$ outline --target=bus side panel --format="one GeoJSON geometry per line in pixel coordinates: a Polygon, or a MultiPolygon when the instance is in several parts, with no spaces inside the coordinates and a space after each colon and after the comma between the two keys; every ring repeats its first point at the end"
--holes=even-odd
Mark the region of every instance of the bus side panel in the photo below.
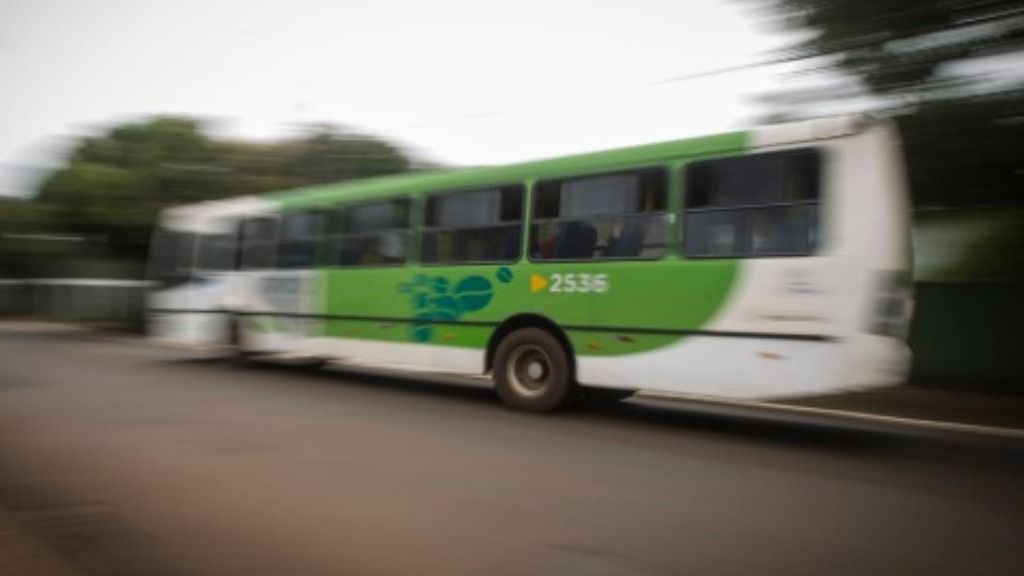
{"type": "Polygon", "coordinates": [[[847,343],[841,368],[844,381],[848,386],[863,387],[904,382],[909,372],[911,353],[906,341],[912,307],[909,195],[902,163],[902,154],[895,128],[890,125],[880,125],[845,141],[850,159],[843,184],[849,205],[841,215],[843,228],[850,239],[846,282],[849,288],[845,320],[847,343]]]}
{"type": "Polygon", "coordinates": [[[583,384],[601,387],[630,388],[669,393],[741,399],[767,399],[804,396],[832,391],[840,384],[835,369],[841,350],[836,344],[827,341],[701,336],[691,336],[667,347],[634,355],[615,357],[581,357],[577,359],[578,379],[583,384]]]}

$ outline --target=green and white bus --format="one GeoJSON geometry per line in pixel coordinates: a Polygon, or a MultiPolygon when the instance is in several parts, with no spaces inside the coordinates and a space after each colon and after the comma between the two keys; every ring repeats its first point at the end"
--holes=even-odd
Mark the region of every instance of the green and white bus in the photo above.
{"type": "Polygon", "coordinates": [[[633,391],[738,399],[774,399],[901,383],[911,359],[905,340],[911,308],[908,198],[896,133],[890,125],[846,116],[506,166],[433,171],[320,186],[170,209],[163,214],[153,244],[151,272],[159,287],[150,294],[149,327],[155,338],[193,345],[232,345],[239,354],[336,362],[409,370],[491,375],[500,399],[513,408],[550,411],[583,394],[622,398],[633,391]]]}

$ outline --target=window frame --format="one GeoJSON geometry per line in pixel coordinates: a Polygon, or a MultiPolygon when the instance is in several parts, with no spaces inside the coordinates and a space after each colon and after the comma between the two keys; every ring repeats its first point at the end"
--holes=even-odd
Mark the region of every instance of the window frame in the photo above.
{"type": "Polygon", "coordinates": [[[326,261],[318,261],[319,266],[338,270],[400,267],[414,264],[413,241],[417,231],[415,210],[416,206],[416,197],[406,194],[359,200],[347,203],[339,203],[322,209],[324,216],[323,225],[326,229],[319,235],[319,245],[326,245],[322,252],[317,251],[321,258],[324,253],[328,255],[326,261]],[[342,239],[346,237],[361,236],[372,236],[391,231],[402,231],[406,239],[402,261],[391,263],[363,264],[343,265],[338,262],[342,239]],[[393,203],[404,200],[407,204],[406,227],[382,229],[377,231],[348,234],[344,232],[343,212],[348,209],[379,204],[393,203]],[[332,221],[337,228],[331,229],[332,221]]]}
{"type": "Polygon", "coordinates": [[[701,158],[685,162],[679,170],[682,184],[679,222],[675,232],[679,235],[679,256],[686,260],[738,260],[761,259],[800,258],[818,256],[822,251],[821,233],[825,192],[827,151],[819,146],[799,146],[797,147],[701,158]],[[690,189],[690,168],[695,165],[726,160],[736,160],[755,156],[782,155],[796,156],[809,153],[814,156],[817,163],[817,178],[814,184],[817,193],[816,199],[785,202],[706,207],[693,209],[689,208],[688,196],[690,189]],[[742,212],[747,213],[766,209],[799,207],[802,206],[817,206],[815,223],[818,240],[813,247],[804,252],[789,252],[721,255],[717,254],[688,254],[687,249],[687,216],[692,213],[702,214],[720,212],[742,212]]]}
{"type": "Polygon", "coordinates": [[[672,225],[673,212],[671,205],[671,168],[661,164],[647,164],[642,166],[569,175],[534,179],[530,186],[529,219],[526,234],[526,259],[533,264],[556,263],[640,262],[651,262],[665,259],[672,253],[673,235],[676,231],[672,225]],[[599,218],[612,217],[634,217],[648,214],[661,216],[665,230],[665,239],[661,253],[655,256],[576,258],[547,258],[535,259],[532,254],[534,225],[538,222],[577,221],[581,219],[570,219],[550,218],[536,219],[533,213],[537,204],[535,200],[539,187],[545,183],[556,182],[564,182],[604,177],[636,174],[644,172],[657,172],[661,174],[665,208],[660,212],[635,212],[615,214],[598,215],[599,218]]]}
{"type": "Polygon", "coordinates": [[[522,261],[524,255],[523,242],[527,237],[529,203],[526,198],[530,192],[530,188],[525,181],[520,180],[515,183],[488,185],[434,191],[421,196],[422,212],[419,225],[416,229],[418,235],[419,243],[417,254],[417,263],[422,266],[430,267],[472,266],[489,265],[505,265],[512,264],[522,261]],[[427,218],[431,200],[435,197],[481,192],[493,189],[517,187],[521,193],[520,201],[521,217],[517,224],[519,226],[521,235],[518,243],[516,256],[509,260],[480,260],[453,262],[428,262],[424,260],[425,240],[426,234],[437,231],[454,230],[478,230],[498,227],[495,226],[458,228],[427,226],[427,218]]]}

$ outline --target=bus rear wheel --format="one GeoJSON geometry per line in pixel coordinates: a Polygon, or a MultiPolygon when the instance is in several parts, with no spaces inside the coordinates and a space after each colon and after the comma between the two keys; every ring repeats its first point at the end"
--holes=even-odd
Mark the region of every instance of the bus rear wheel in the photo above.
{"type": "Polygon", "coordinates": [[[502,402],[511,408],[533,412],[549,412],[562,406],[574,393],[574,385],[569,356],[562,344],[547,331],[537,328],[524,328],[515,331],[504,338],[496,349],[494,365],[494,379],[497,393],[502,402]]]}

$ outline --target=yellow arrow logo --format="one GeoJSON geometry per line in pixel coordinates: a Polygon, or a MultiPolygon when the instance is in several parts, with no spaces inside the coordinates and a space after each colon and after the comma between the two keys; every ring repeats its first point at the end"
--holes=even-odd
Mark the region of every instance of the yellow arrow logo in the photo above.
{"type": "Polygon", "coordinates": [[[531,293],[536,293],[545,289],[548,285],[548,280],[544,277],[536,274],[532,274],[530,280],[530,287],[531,293]]]}

